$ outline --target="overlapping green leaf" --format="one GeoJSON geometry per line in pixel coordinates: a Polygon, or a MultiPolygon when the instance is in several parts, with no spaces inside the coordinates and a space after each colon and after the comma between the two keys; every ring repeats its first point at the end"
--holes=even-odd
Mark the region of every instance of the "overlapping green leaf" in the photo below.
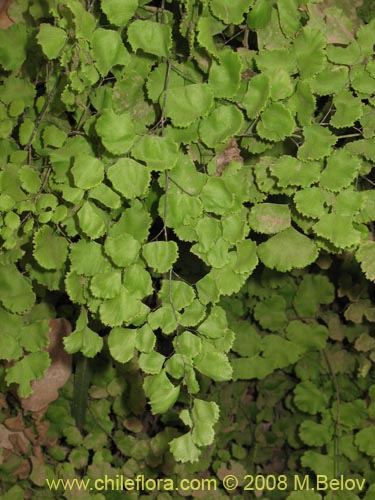
{"type": "Polygon", "coordinates": [[[128,28],[128,40],[133,50],[135,51],[139,49],[147,53],[162,57],[168,57],[172,44],[171,29],[169,26],[159,23],[147,20],[143,20],[137,19],[130,24],[128,28]]]}

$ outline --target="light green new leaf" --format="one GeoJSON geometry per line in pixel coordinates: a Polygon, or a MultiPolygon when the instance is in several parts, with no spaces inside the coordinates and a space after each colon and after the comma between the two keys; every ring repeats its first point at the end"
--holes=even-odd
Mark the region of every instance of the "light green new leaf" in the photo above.
{"type": "Polygon", "coordinates": [[[225,310],[221,307],[217,306],[213,306],[209,315],[205,321],[198,326],[198,332],[202,335],[208,338],[217,339],[223,336],[224,330],[228,327],[226,315],[225,310]]]}
{"type": "Polygon", "coordinates": [[[203,352],[197,356],[194,360],[194,367],[201,373],[207,376],[213,380],[219,382],[227,381],[232,379],[232,368],[227,357],[225,353],[212,351],[213,352],[203,352]]]}
{"type": "Polygon", "coordinates": [[[297,385],[294,391],[294,402],[298,409],[304,412],[314,415],[320,412],[325,412],[328,401],[328,397],[326,393],[319,387],[312,382],[308,380],[302,382],[297,385]]]}
{"type": "Polygon", "coordinates": [[[156,242],[151,242],[144,245],[142,251],[144,257],[148,265],[158,272],[163,273],[167,272],[172,267],[178,256],[178,248],[177,244],[173,241],[154,241],[156,242]]]}
{"type": "Polygon", "coordinates": [[[249,9],[252,3],[247,0],[233,0],[229,4],[227,0],[210,0],[210,6],[212,13],[226,24],[233,24],[237,25],[242,23],[244,15],[249,9]]]}
{"type": "Polygon", "coordinates": [[[139,360],[139,366],[144,373],[151,374],[155,375],[160,373],[162,369],[164,363],[166,359],[163,355],[156,351],[152,351],[148,353],[141,353],[139,360]]]}
{"type": "Polygon", "coordinates": [[[327,164],[321,175],[320,184],[323,188],[334,192],[338,192],[350,185],[357,176],[361,165],[361,161],[359,157],[351,154],[345,149],[337,149],[331,154],[327,160],[327,164]]]}
{"type": "Polygon", "coordinates": [[[137,159],[145,162],[151,170],[161,171],[173,169],[177,162],[178,158],[178,145],[169,138],[147,135],[140,138],[132,149],[132,155],[137,159]]]}
{"type": "Polygon", "coordinates": [[[121,326],[124,324],[129,324],[137,317],[148,309],[141,301],[133,297],[131,293],[123,287],[120,291],[119,295],[111,299],[102,302],[99,308],[100,319],[104,324],[112,327],[121,326]]]}
{"type": "Polygon", "coordinates": [[[348,68],[344,66],[333,66],[329,66],[319,73],[317,74],[310,84],[312,89],[315,94],[325,96],[325,95],[336,94],[339,92],[347,85],[349,76],[348,75],[348,68]]]}
{"type": "Polygon", "coordinates": [[[343,46],[333,44],[327,45],[327,56],[330,61],[338,65],[344,65],[351,66],[355,64],[360,60],[361,56],[361,49],[357,41],[352,41],[349,45],[343,46]]]}
{"type": "Polygon", "coordinates": [[[311,123],[316,105],[316,100],[312,92],[311,87],[308,81],[303,80],[298,82],[295,89],[295,93],[290,97],[289,102],[289,108],[297,115],[297,119],[300,125],[303,126],[309,125],[311,123]]]}
{"type": "Polygon", "coordinates": [[[92,358],[99,352],[100,352],[103,346],[103,339],[95,332],[88,327],[87,311],[82,308],[76,323],[76,329],[68,336],[64,337],[63,341],[66,351],[71,354],[81,351],[86,357],[92,358]]]}
{"type": "Polygon", "coordinates": [[[83,153],[79,155],[75,158],[74,164],[71,170],[74,180],[75,186],[82,189],[87,190],[95,187],[101,184],[103,180],[104,176],[104,166],[102,161],[95,157],[87,155],[83,153]]]}
{"type": "Polygon", "coordinates": [[[160,290],[158,294],[163,303],[171,303],[176,310],[178,311],[189,306],[193,302],[195,295],[193,287],[182,281],[172,280],[163,280],[161,286],[160,290]]]}
{"type": "MultiPolygon", "coordinates": [[[[214,99],[210,86],[204,83],[198,83],[172,88],[168,88],[166,92],[165,107],[164,110],[166,116],[170,117],[174,126],[179,127],[186,127],[190,125],[196,120],[203,116],[206,116],[212,107],[214,99]]],[[[163,103],[165,96],[163,93],[160,98],[161,105],[163,103]]]]}
{"type": "Polygon", "coordinates": [[[5,29],[0,29],[0,65],[6,70],[12,71],[18,70],[25,60],[26,58],[26,47],[29,40],[27,34],[27,28],[25,23],[16,23],[5,29]]]}
{"type": "Polygon", "coordinates": [[[215,435],[213,427],[219,418],[219,406],[214,402],[205,401],[200,399],[195,399],[192,414],[193,427],[192,434],[194,442],[199,446],[207,446],[212,444],[215,435]]]}
{"type": "Polygon", "coordinates": [[[134,127],[134,123],[131,115],[128,111],[121,114],[116,114],[112,109],[105,109],[97,120],[95,127],[98,134],[107,150],[116,155],[124,154],[131,148],[136,138],[134,127]]]}
{"type": "Polygon", "coordinates": [[[150,171],[143,165],[129,158],[120,158],[118,161],[108,168],[107,175],[108,179],[110,180],[114,189],[122,194],[126,199],[133,199],[145,195],[150,181],[150,171]]]}
{"type": "Polygon", "coordinates": [[[133,329],[121,328],[117,327],[112,329],[111,330],[108,337],[108,345],[111,355],[117,362],[122,363],[126,363],[131,360],[134,356],[135,344],[136,340],[137,330],[133,329]]]}
{"type": "Polygon", "coordinates": [[[102,76],[106,76],[111,69],[116,65],[124,66],[129,63],[130,57],[123,43],[120,35],[117,31],[108,29],[97,28],[92,36],[91,43],[96,63],[96,66],[102,76]]]}
{"type": "Polygon", "coordinates": [[[98,186],[90,190],[88,194],[89,198],[99,201],[103,205],[111,209],[116,209],[120,208],[121,204],[121,200],[120,196],[116,193],[109,187],[103,183],[98,186]]]}
{"type": "Polygon", "coordinates": [[[202,342],[200,338],[196,335],[189,331],[185,331],[177,336],[175,338],[173,342],[174,347],[177,353],[187,356],[189,358],[193,358],[202,352],[202,342]]]}
{"type": "Polygon", "coordinates": [[[101,0],[101,7],[110,22],[115,25],[121,27],[125,26],[135,13],[135,12],[138,7],[138,0],[128,0],[125,2],[122,0],[101,0]]]}
{"type": "Polygon", "coordinates": [[[200,16],[197,25],[197,33],[198,31],[197,39],[199,44],[207,50],[209,54],[217,58],[219,57],[219,52],[216,44],[213,38],[217,34],[222,32],[226,28],[225,24],[211,16],[203,15],[205,16],[200,16]]]}
{"type": "Polygon", "coordinates": [[[300,74],[303,79],[307,79],[315,75],[321,71],[325,64],[325,58],[324,49],[326,44],[326,40],[324,35],[321,31],[305,26],[294,40],[294,50],[300,74]]]}
{"type": "Polygon", "coordinates": [[[38,43],[40,44],[44,53],[50,60],[54,59],[58,57],[66,42],[67,38],[67,33],[63,29],[50,25],[51,24],[42,23],[39,28],[39,32],[37,36],[38,43]]]}
{"type": "Polygon", "coordinates": [[[287,187],[291,185],[305,187],[309,186],[319,180],[322,165],[318,162],[303,162],[291,156],[285,155],[277,159],[275,162],[271,163],[270,168],[271,172],[278,178],[278,186],[283,187],[287,187]]]}
{"type": "Polygon", "coordinates": [[[319,221],[313,226],[313,231],[319,236],[326,239],[338,248],[344,249],[359,244],[361,240],[361,232],[355,229],[352,224],[352,217],[344,215],[332,213],[323,215],[319,221]]]}
{"type": "Polygon", "coordinates": [[[33,167],[24,166],[19,169],[19,176],[21,183],[23,189],[28,192],[33,194],[37,193],[40,189],[41,185],[41,179],[38,172],[33,167]]]}
{"type": "Polygon", "coordinates": [[[315,261],[318,255],[318,251],[314,242],[304,235],[292,228],[289,228],[277,234],[258,246],[258,255],[260,259],[267,267],[284,272],[289,271],[294,268],[303,268],[315,261]]]}
{"type": "Polygon", "coordinates": [[[325,190],[321,188],[313,186],[309,188],[303,189],[297,192],[294,196],[294,201],[296,205],[297,210],[304,216],[314,218],[318,218],[327,213],[327,207],[332,206],[332,195],[325,190]]]}
{"type": "Polygon", "coordinates": [[[135,298],[142,299],[147,296],[152,294],[153,290],[151,277],[144,267],[138,264],[134,264],[124,269],[124,274],[123,283],[125,287],[135,298]]]}
{"type": "Polygon", "coordinates": [[[129,234],[123,233],[124,234],[114,237],[107,237],[107,238],[104,244],[104,249],[106,253],[118,267],[127,267],[134,263],[138,257],[141,246],[139,242],[129,234]]]}
{"type": "Polygon", "coordinates": [[[300,23],[301,13],[299,9],[298,10],[299,5],[298,0],[278,0],[277,5],[279,15],[280,25],[283,32],[288,38],[294,38],[296,33],[301,27],[301,21],[300,23]]]}
{"type": "Polygon", "coordinates": [[[200,322],[204,318],[206,309],[204,305],[198,300],[194,300],[191,305],[184,309],[184,311],[181,315],[179,321],[182,326],[194,326],[200,322]]]}
{"type": "Polygon", "coordinates": [[[246,276],[249,276],[258,264],[258,257],[256,251],[256,243],[249,239],[247,239],[237,243],[236,248],[237,258],[233,267],[233,271],[236,273],[242,274],[246,276]]]}
{"type": "Polygon", "coordinates": [[[249,225],[255,232],[266,234],[272,234],[280,232],[290,226],[291,222],[291,217],[288,205],[285,205],[273,203],[261,203],[253,206],[249,213],[249,225]]]}
{"type": "Polygon", "coordinates": [[[155,331],[160,328],[166,335],[173,333],[176,329],[178,325],[178,313],[174,310],[170,304],[165,304],[149,314],[148,319],[148,325],[155,331]]]}
{"type": "Polygon", "coordinates": [[[358,262],[360,263],[362,271],[365,273],[367,279],[372,280],[370,281],[375,281],[375,242],[371,241],[367,241],[362,243],[358,249],[355,255],[358,262]]]}
{"type": "MultiPolygon", "coordinates": [[[[234,202],[234,198],[233,194],[227,187],[224,179],[220,177],[213,177],[208,179],[205,185],[202,190],[201,195],[201,199],[205,210],[220,215],[229,212],[234,202]]],[[[211,240],[213,245],[215,240],[211,240]]]]}
{"type": "MultiPolygon", "coordinates": [[[[347,91],[343,91],[333,96],[333,103],[336,109],[336,111],[331,118],[330,123],[333,127],[338,128],[350,127],[359,119],[361,118],[363,111],[362,101],[359,97],[355,97],[351,92],[347,91]]],[[[375,80],[373,80],[373,85],[375,85],[375,80]]]]}
{"type": "Polygon", "coordinates": [[[78,274],[86,276],[94,276],[99,273],[108,272],[112,270],[112,267],[109,262],[105,257],[103,253],[103,248],[101,244],[81,239],[81,240],[76,243],[71,244],[70,251],[71,270],[76,272],[78,274]]]}
{"type": "Polygon", "coordinates": [[[304,323],[304,322],[295,320],[289,323],[286,329],[287,338],[293,343],[296,344],[304,350],[320,350],[324,348],[328,339],[329,333],[328,329],[323,325],[312,323],[304,323]]]}
{"type": "Polygon", "coordinates": [[[64,237],[56,235],[53,229],[49,226],[45,225],[36,232],[33,240],[34,246],[33,255],[37,262],[45,269],[60,269],[64,264],[68,254],[68,242],[64,237]]]}
{"type": "Polygon", "coordinates": [[[208,116],[201,121],[199,128],[199,133],[202,140],[208,147],[216,147],[218,143],[222,143],[226,141],[231,137],[235,136],[241,130],[244,120],[243,115],[237,107],[233,105],[223,104],[218,104],[215,108],[208,116]]]}
{"type": "Polygon", "coordinates": [[[13,264],[7,264],[5,265],[0,265],[0,301],[7,310],[16,313],[22,313],[31,309],[35,302],[35,296],[30,281],[18,271],[17,267],[13,264]]]}
{"type": "Polygon", "coordinates": [[[175,386],[171,383],[164,370],[162,372],[156,375],[148,376],[145,378],[143,386],[146,397],[150,400],[151,409],[153,414],[164,413],[175,403],[180,391],[180,386],[175,386]]]}
{"type": "Polygon", "coordinates": [[[25,356],[22,360],[18,361],[12,366],[6,370],[5,380],[9,385],[14,383],[19,385],[17,391],[20,397],[24,397],[26,398],[32,394],[31,382],[35,380],[41,379],[48,368],[50,364],[50,359],[47,352],[35,352],[25,356]]]}
{"type": "Polygon", "coordinates": [[[237,53],[231,50],[223,50],[220,54],[219,62],[213,60],[210,69],[208,83],[216,98],[225,98],[230,99],[235,95],[240,85],[241,79],[241,72],[243,67],[242,62],[237,53]]]}
{"type": "Polygon", "coordinates": [[[88,201],[85,201],[80,209],[77,214],[79,225],[81,229],[89,238],[94,239],[98,238],[101,236],[103,236],[106,230],[107,214],[102,210],[98,208],[95,204],[88,201]]]}
{"type": "Polygon", "coordinates": [[[334,299],[334,288],[332,284],[326,276],[319,275],[307,274],[303,278],[297,290],[293,303],[296,310],[301,317],[311,317],[316,314],[319,304],[330,304],[334,299]]]}
{"type": "Polygon", "coordinates": [[[155,22],[146,20],[135,20],[128,26],[128,40],[134,52],[139,49],[140,49],[147,53],[153,54],[160,57],[168,57],[172,44],[172,35],[170,26],[155,22]]]}
{"type": "Polygon", "coordinates": [[[243,99],[243,104],[245,108],[247,116],[251,119],[256,118],[260,111],[264,109],[270,97],[270,82],[269,77],[264,73],[260,73],[262,74],[255,75],[250,81],[248,85],[248,89],[243,99]]]}
{"type": "Polygon", "coordinates": [[[156,336],[153,331],[151,327],[146,323],[143,327],[138,329],[135,341],[135,347],[138,351],[147,353],[152,352],[154,348],[156,343],[156,336]]]}
{"type": "Polygon", "coordinates": [[[303,128],[304,142],[298,151],[298,158],[305,161],[310,160],[318,160],[331,154],[332,148],[337,143],[337,137],[330,132],[329,129],[317,124],[311,124],[303,128]]]}
{"type": "Polygon", "coordinates": [[[280,141],[291,135],[293,133],[295,126],[295,122],[289,109],[280,103],[270,103],[262,113],[260,121],[258,122],[257,129],[258,134],[263,138],[272,141],[280,141]]]}
{"type": "Polygon", "coordinates": [[[90,289],[93,295],[98,298],[107,299],[113,298],[120,293],[121,285],[121,272],[112,271],[114,272],[100,273],[92,277],[90,284],[90,289]]]}
{"type": "Polygon", "coordinates": [[[176,461],[184,463],[188,462],[192,463],[198,461],[201,452],[194,442],[191,431],[187,433],[171,440],[169,444],[171,452],[173,456],[176,461]]]}

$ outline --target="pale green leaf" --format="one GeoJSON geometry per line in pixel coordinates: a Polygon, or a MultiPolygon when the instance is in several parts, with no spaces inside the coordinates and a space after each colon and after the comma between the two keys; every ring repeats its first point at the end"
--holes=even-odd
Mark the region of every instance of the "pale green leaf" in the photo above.
{"type": "Polygon", "coordinates": [[[81,351],[86,357],[92,358],[99,352],[100,352],[103,346],[103,339],[98,334],[88,327],[88,322],[86,310],[82,309],[76,323],[76,329],[68,336],[64,337],[63,341],[66,351],[71,354],[81,351]]]}
{"type": "Polygon", "coordinates": [[[219,418],[219,408],[216,402],[206,401],[199,399],[195,399],[192,414],[193,427],[192,434],[194,442],[199,446],[207,446],[212,444],[215,435],[213,427],[219,418]]]}
{"type": "Polygon", "coordinates": [[[188,462],[192,463],[198,461],[201,452],[194,442],[191,432],[187,433],[174,439],[169,443],[171,452],[173,456],[176,461],[184,463],[188,462]]]}
{"type": "Polygon", "coordinates": [[[321,31],[305,26],[294,40],[294,50],[300,74],[303,79],[306,79],[315,75],[323,69],[325,64],[325,57],[324,50],[326,43],[324,35],[321,31]]]}
{"type": "Polygon", "coordinates": [[[341,91],[347,85],[349,76],[348,75],[348,68],[343,66],[333,66],[329,66],[319,73],[317,74],[310,84],[312,89],[315,94],[324,96],[327,95],[336,94],[341,91]]]}
{"type": "Polygon", "coordinates": [[[13,365],[7,369],[5,377],[7,384],[18,384],[18,396],[26,398],[32,394],[31,382],[35,380],[41,379],[48,368],[50,364],[50,359],[47,352],[35,352],[25,356],[22,360],[18,361],[13,365]]]}
{"type": "Polygon", "coordinates": [[[296,33],[300,29],[301,25],[300,19],[301,17],[301,13],[298,8],[299,5],[298,0],[278,0],[277,5],[279,16],[281,29],[285,35],[290,38],[294,38],[296,33]]]}
{"type": "Polygon", "coordinates": [[[332,202],[332,196],[325,190],[321,188],[313,186],[309,188],[303,189],[299,191],[294,195],[294,199],[297,210],[304,216],[314,218],[318,218],[327,213],[327,207],[331,206],[332,202]]]}
{"type": "Polygon", "coordinates": [[[181,325],[186,326],[194,326],[198,323],[204,318],[206,309],[204,305],[198,300],[194,300],[190,306],[186,307],[181,315],[179,320],[181,325]]]}
{"type": "Polygon", "coordinates": [[[74,180],[75,186],[81,189],[86,190],[93,188],[101,184],[103,180],[104,176],[104,166],[102,162],[97,158],[84,154],[79,154],[75,159],[74,164],[71,170],[74,180]]]}
{"type": "Polygon", "coordinates": [[[321,175],[320,184],[323,188],[334,192],[338,192],[347,187],[356,179],[361,166],[361,162],[358,156],[351,155],[346,149],[338,149],[331,154],[327,160],[326,166],[321,175]]]}
{"type": "Polygon", "coordinates": [[[124,3],[123,0],[101,0],[101,7],[110,22],[115,25],[121,27],[125,26],[128,22],[133,16],[138,6],[138,0],[128,0],[124,3]]]}
{"type": "MultiPolygon", "coordinates": [[[[179,127],[186,127],[190,125],[196,120],[203,116],[206,116],[212,107],[213,103],[213,96],[211,88],[206,83],[199,83],[173,88],[168,88],[166,92],[165,107],[164,109],[166,116],[170,117],[174,126],[179,127]]],[[[160,102],[164,102],[164,94],[161,95],[160,102]]]]}
{"type": "Polygon", "coordinates": [[[38,172],[34,168],[26,166],[22,166],[19,171],[19,176],[21,183],[23,189],[28,192],[33,194],[37,193],[40,189],[42,182],[38,172]]]}
{"type": "Polygon", "coordinates": [[[122,194],[126,199],[133,199],[145,195],[150,182],[150,172],[145,166],[129,158],[122,158],[108,168],[107,175],[108,178],[111,182],[114,189],[122,194]]]}
{"type": "Polygon", "coordinates": [[[203,15],[199,17],[197,24],[197,33],[198,31],[197,39],[200,45],[206,49],[208,53],[215,57],[219,57],[219,52],[216,44],[213,38],[217,34],[222,32],[225,28],[225,24],[211,16],[203,15]]]}
{"type": "Polygon", "coordinates": [[[151,328],[155,331],[160,328],[166,335],[173,333],[176,329],[178,325],[178,314],[173,308],[171,304],[165,304],[149,314],[148,318],[148,322],[151,328]]]}
{"type": "Polygon", "coordinates": [[[294,402],[298,409],[304,412],[309,413],[313,415],[325,411],[328,402],[328,398],[327,394],[323,391],[311,381],[303,381],[297,385],[294,391],[294,402]]]}
{"type": "Polygon", "coordinates": [[[121,204],[121,200],[120,196],[116,193],[109,187],[103,183],[98,186],[90,190],[88,194],[90,198],[100,202],[103,205],[111,209],[116,209],[120,208],[121,204]]]}
{"type": "Polygon", "coordinates": [[[139,242],[129,234],[123,233],[124,234],[114,237],[107,237],[104,245],[104,249],[106,253],[117,266],[122,267],[127,267],[134,263],[137,260],[141,246],[139,242]]]}
{"type": "Polygon", "coordinates": [[[175,166],[178,159],[178,145],[169,138],[147,135],[138,140],[132,150],[132,155],[137,159],[145,162],[150,169],[160,171],[171,169],[175,166]]]}
{"type": "Polygon", "coordinates": [[[291,185],[305,187],[309,186],[319,180],[322,165],[318,162],[304,162],[291,156],[283,155],[270,165],[270,170],[278,179],[278,186],[283,187],[287,187],[291,185]]]}
{"type": "Polygon", "coordinates": [[[298,82],[295,89],[295,93],[290,97],[289,102],[289,106],[291,110],[297,115],[297,120],[301,126],[305,126],[311,123],[316,105],[316,101],[311,89],[309,82],[303,80],[298,82]]]}
{"type": "Polygon", "coordinates": [[[159,374],[146,377],[143,385],[146,396],[150,401],[151,408],[153,414],[164,413],[176,402],[181,387],[172,385],[164,370],[159,374]]]}
{"type": "Polygon", "coordinates": [[[253,270],[254,270],[258,263],[258,259],[256,249],[256,244],[252,240],[248,239],[243,241],[238,242],[236,246],[236,260],[232,268],[235,273],[243,274],[245,277],[251,274],[253,270]]]}
{"type": "Polygon", "coordinates": [[[89,238],[94,239],[98,238],[101,236],[103,236],[106,230],[107,214],[102,210],[98,208],[95,204],[88,201],[85,201],[80,209],[77,213],[78,221],[81,229],[89,238]]]}
{"type": "Polygon", "coordinates": [[[156,336],[153,331],[151,327],[146,323],[143,327],[138,329],[135,341],[135,348],[141,352],[149,353],[154,349],[156,342],[156,336]]]}
{"type": "Polygon", "coordinates": [[[96,122],[96,130],[107,150],[114,154],[122,154],[127,152],[133,144],[135,140],[134,124],[130,113],[126,112],[121,114],[117,114],[113,111],[106,108],[96,122]]]}
{"type": "Polygon", "coordinates": [[[253,206],[249,213],[249,225],[255,232],[266,234],[272,234],[280,232],[290,226],[291,222],[291,217],[288,205],[285,205],[273,203],[261,203],[253,206]]]}
{"type": "Polygon", "coordinates": [[[68,242],[64,237],[58,236],[50,226],[45,225],[38,230],[35,234],[33,242],[34,244],[34,249],[33,254],[37,262],[45,269],[60,269],[64,264],[68,254],[68,242]]]}
{"type": "MultiPolygon", "coordinates": [[[[333,127],[338,128],[342,128],[352,126],[357,120],[361,118],[363,110],[362,105],[361,99],[354,96],[351,92],[347,91],[343,91],[333,96],[333,103],[335,107],[336,111],[331,118],[330,122],[333,127]]],[[[375,79],[372,84],[375,85],[375,79]]]]}
{"type": "Polygon", "coordinates": [[[277,331],[286,326],[287,322],[286,308],[287,304],[283,296],[276,294],[271,295],[271,296],[256,304],[254,308],[254,317],[259,323],[263,329],[267,329],[273,331],[277,331]]]}
{"type": "Polygon", "coordinates": [[[215,339],[219,338],[223,335],[223,331],[228,327],[227,321],[226,314],[224,309],[218,306],[213,306],[209,315],[204,322],[200,324],[198,328],[198,332],[205,337],[215,339]]]}
{"type": "Polygon", "coordinates": [[[313,227],[314,232],[319,236],[326,239],[338,248],[342,249],[354,246],[359,244],[361,240],[361,232],[354,228],[352,224],[352,217],[345,215],[341,215],[332,213],[323,215],[321,218],[313,227]]]}
{"type": "Polygon", "coordinates": [[[112,329],[111,330],[108,337],[108,345],[111,355],[117,362],[122,363],[126,363],[132,359],[134,355],[135,346],[137,331],[136,329],[132,329],[122,328],[117,327],[112,329]]]}
{"type": "Polygon", "coordinates": [[[172,35],[170,27],[156,22],[145,20],[141,20],[137,19],[131,23],[128,28],[128,40],[134,52],[140,49],[147,53],[162,57],[168,57],[172,43],[172,35]]]}
{"type": "Polygon", "coordinates": [[[240,85],[241,79],[242,63],[240,58],[237,53],[231,50],[225,50],[220,53],[219,62],[213,60],[210,69],[208,83],[216,98],[225,98],[229,99],[234,97],[240,85]]]}
{"type": "Polygon", "coordinates": [[[184,355],[190,358],[193,358],[199,354],[202,350],[202,342],[200,338],[196,335],[189,331],[185,331],[177,336],[175,338],[173,342],[176,352],[180,354],[184,355]]]}
{"type": "Polygon", "coordinates": [[[94,276],[99,273],[103,272],[107,272],[112,270],[111,266],[108,260],[104,255],[102,245],[98,243],[90,241],[81,240],[76,243],[71,244],[70,251],[71,270],[79,274],[86,276],[94,276]]]}
{"type": "Polygon", "coordinates": [[[210,7],[214,15],[218,18],[225,22],[225,24],[242,24],[244,14],[248,11],[252,1],[250,2],[247,0],[233,0],[230,4],[225,0],[210,0],[210,7]]]}
{"type": "Polygon", "coordinates": [[[267,267],[284,272],[289,271],[294,268],[303,268],[315,261],[318,255],[318,251],[314,242],[304,235],[292,228],[289,228],[274,236],[258,246],[258,255],[260,259],[267,267]]]}
{"type": "Polygon", "coordinates": [[[114,272],[100,273],[92,277],[90,284],[90,289],[93,295],[98,298],[107,299],[113,298],[120,293],[121,285],[121,273],[113,271],[114,272]]]}
{"type": "Polygon", "coordinates": [[[172,280],[163,280],[161,286],[160,290],[158,294],[163,303],[171,303],[176,310],[179,311],[184,308],[188,306],[194,301],[195,295],[193,287],[182,281],[172,280]]]}
{"type": "Polygon", "coordinates": [[[136,299],[129,291],[122,287],[119,294],[113,298],[102,302],[99,308],[99,312],[101,320],[104,324],[112,327],[121,326],[124,324],[129,324],[142,313],[145,307],[140,300],[136,299]]]}
{"type": "Polygon", "coordinates": [[[42,23],[39,28],[39,32],[37,36],[38,43],[40,44],[44,53],[48,59],[54,59],[58,57],[66,42],[67,38],[67,33],[62,29],[55,26],[49,25],[51,24],[42,23]]]}
{"type": "Polygon", "coordinates": [[[243,99],[243,104],[245,108],[247,116],[251,119],[256,118],[259,113],[264,109],[270,97],[270,82],[269,78],[267,74],[261,73],[262,74],[255,75],[250,81],[248,85],[248,89],[243,99]]]}
{"type": "Polygon", "coordinates": [[[0,265],[0,301],[6,309],[12,312],[19,313],[25,312],[31,309],[35,302],[35,296],[30,282],[28,278],[20,273],[14,264],[8,264],[4,265],[0,265]]]}
{"type": "Polygon", "coordinates": [[[243,115],[237,107],[233,105],[223,104],[218,104],[215,108],[206,118],[202,119],[199,129],[199,133],[202,140],[208,147],[215,147],[218,143],[222,143],[226,141],[231,137],[235,136],[241,130],[244,120],[243,115]]]}
{"type": "Polygon", "coordinates": [[[337,143],[337,137],[332,134],[329,129],[317,124],[311,124],[303,128],[304,142],[298,151],[298,158],[304,161],[311,160],[318,160],[331,154],[332,148],[337,143]]]}
{"type": "Polygon", "coordinates": [[[177,244],[173,241],[155,241],[144,245],[142,251],[144,257],[148,265],[156,271],[162,273],[166,272],[172,267],[178,256],[178,248],[177,244]]]}
{"type": "Polygon", "coordinates": [[[141,265],[137,264],[133,264],[124,270],[124,276],[123,281],[124,285],[129,292],[136,298],[141,299],[153,293],[152,281],[149,273],[141,265]]]}
{"type": "Polygon", "coordinates": [[[209,178],[206,183],[202,190],[201,197],[204,209],[209,212],[212,212],[216,214],[223,214],[229,212],[234,202],[234,198],[232,193],[226,186],[225,180],[222,178],[209,178]]]}
{"type": "Polygon", "coordinates": [[[92,36],[91,43],[96,63],[96,66],[102,76],[106,76],[113,66],[119,65],[124,66],[129,62],[129,55],[123,43],[120,35],[117,31],[108,29],[97,28],[92,36]]]}
{"type": "Polygon", "coordinates": [[[258,122],[257,129],[258,134],[263,138],[272,141],[280,141],[291,135],[295,127],[295,122],[288,108],[280,103],[270,103],[262,113],[260,121],[258,122]]]}
{"type": "Polygon", "coordinates": [[[12,71],[20,68],[26,58],[26,47],[28,42],[27,29],[26,24],[22,23],[16,23],[5,29],[0,29],[0,65],[6,70],[12,71]]]}
{"type": "Polygon", "coordinates": [[[148,353],[141,353],[139,360],[139,366],[141,370],[145,373],[149,374],[153,374],[155,375],[160,373],[162,369],[164,363],[166,359],[163,355],[156,351],[152,351],[148,353]]]}
{"type": "Polygon", "coordinates": [[[213,380],[218,382],[227,381],[232,379],[232,368],[227,357],[224,353],[220,352],[213,352],[203,352],[197,356],[194,360],[194,365],[197,370],[201,373],[207,376],[213,380]]]}
{"type": "Polygon", "coordinates": [[[363,271],[367,279],[372,280],[370,281],[375,281],[375,243],[372,241],[367,241],[362,243],[358,249],[355,255],[358,262],[360,263],[362,271],[363,271]]]}

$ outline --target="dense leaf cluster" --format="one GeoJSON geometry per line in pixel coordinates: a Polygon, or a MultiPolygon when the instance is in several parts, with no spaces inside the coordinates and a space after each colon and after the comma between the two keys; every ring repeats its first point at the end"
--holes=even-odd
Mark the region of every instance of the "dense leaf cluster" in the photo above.
{"type": "MultiPolygon", "coordinates": [[[[170,451],[178,462],[195,462],[214,440],[214,425],[219,424],[220,383],[233,380],[242,387],[268,391],[277,402],[283,400],[286,421],[272,414],[273,408],[258,401],[251,418],[260,410],[259,425],[274,421],[279,426],[268,439],[280,438],[286,424],[298,429],[299,441],[290,434],[287,445],[318,447],[304,454],[300,463],[314,471],[338,472],[335,447],[343,426],[344,466],[355,457],[375,456],[369,425],[372,417],[372,386],[373,341],[369,324],[374,320],[372,299],[358,269],[371,281],[375,278],[373,162],[375,158],[375,111],[374,20],[355,29],[345,11],[310,0],[244,1],[192,0],[161,3],[108,0],[86,4],[78,0],[18,3],[11,12],[17,23],[0,32],[0,155],[2,159],[0,178],[0,316],[3,327],[0,344],[7,384],[18,383],[21,397],[31,394],[30,381],[41,378],[48,366],[46,319],[59,314],[71,315],[76,328],[65,340],[65,350],[92,358],[106,350],[116,364],[135,363],[143,375],[143,389],[154,415],[178,410],[180,432],[170,434],[170,451]],[[347,259],[352,267],[338,280],[339,261],[347,259]],[[364,418],[351,421],[358,405],[364,418]],[[348,372],[357,382],[344,381],[348,372]]],[[[238,442],[237,456],[250,446],[251,442],[238,442]]],[[[360,465],[357,473],[374,475],[360,465]]]]}

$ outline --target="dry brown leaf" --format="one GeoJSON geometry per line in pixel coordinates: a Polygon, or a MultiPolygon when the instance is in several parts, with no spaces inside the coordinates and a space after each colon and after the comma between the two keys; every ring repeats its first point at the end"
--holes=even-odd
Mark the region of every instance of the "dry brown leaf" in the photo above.
{"type": "Polygon", "coordinates": [[[13,431],[23,431],[25,427],[25,426],[22,414],[19,412],[17,416],[8,418],[4,421],[4,425],[10,430],[13,431]]]}
{"type": "Polygon", "coordinates": [[[65,351],[63,344],[63,338],[71,334],[71,325],[66,319],[51,319],[49,323],[50,327],[49,335],[49,344],[47,350],[51,358],[51,364],[42,379],[32,382],[33,393],[27,398],[20,398],[21,405],[26,410],[34,412],[38,412],[47,408],[50,403],[58,398],[58,391],[67,381],[72,371],[72,356],[65,351]]]}
{"type": "Polygon", "coordinates": [[[12,20],[8,15],[8,9],[13,0],[0,0],[0,27],[1,29],[5,29],[15,23],[12,20]]]}
{"type": "Polygon", "coordinates": [[[17,440],[22,440],[22,447],[26,447],[28,449],[30,443],[22,431],[16,431],[16,432],[6,428],[4,424],[0,424],[0,449],[3,449],[15,451],[14,448],[14,439],[9,439],[13,436],[17,436],[17,440]]]}

